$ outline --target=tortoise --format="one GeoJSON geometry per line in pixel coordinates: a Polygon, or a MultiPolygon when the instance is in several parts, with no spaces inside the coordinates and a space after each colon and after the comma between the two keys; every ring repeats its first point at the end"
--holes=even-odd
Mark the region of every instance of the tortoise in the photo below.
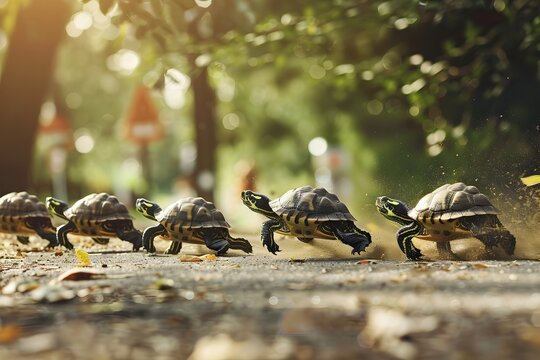
{"type": "Polygon", "coordinates": [[[92,193],[74,203],[71,207],[66,203],[60,200],[50,197],[46,199],[48,209],[55,215],[68,221],[67,223],[58,227],[56,234],[57,239],[59,243],[69,249],[73,249],[73,245],[69,241],[67,237],[68,233],[85,236],[90,236],[97,242],[101,244],[106,244],[109,238],[116,237],[133,244],[133,250],[136,251],[142,246],[142,236],[140,231],[135,229],[133,225],[132,218],[129,213],[127,207],[114,196],[106,193],[92,193]]]}
{"type": "Polygon", "coordinates": [[[301,242],[309,242],[315,238],[330,239],[337,239],[352,247],[352,254],[361,253],[371,242],[371,234],[356,227],[354,223],[355,219],[351,214],[345,204],[341,202],[335,194],[329,193],[325,188],[314,188],[310,186],[305,186],[290,190],[277,199],[271,201],[268,196],[248,190],[241,192],[242,201],[249,209],[270,218],[262,224],[261,237],[263,245],[267,247],[268,251],[276,255],[280,248],[274,240],[274,232],[297,237],[301,242]]]}
{"type": "Polygon", "coordinates": [[[411,209],[403,202],[389,198],[385,196],[377,198],[376,207],[381,214],[388,219],[403,226],[397,231],[397,241],[401,251],[405,253],[408,259],[417,260],[422,256],[422,252],[413,245],[412,240],[415,237],[422,240],[435,241],[440,255],[448,255],[456,257],[451,250],[450,241],[465,238],[474,237],[480,240],[485,246],[487,252],[493,256],[493,246],[499,246],[509,255],[513,255],[516,241],[514,236],[505,228],[498,218],[499,211],[493,206],[487,197],[474,186],[468,186],[461,182],[443,185],[421,198],[415,208],[411,209]]]}
{"type": "Polygon", "coordinates": [[[47,211],[45,204],[38,199],[35,195],[32,195],[27,192],[12,192],[0,197],[0,232],[16,235],[19,242],[25,245],[29,243],[29,235],[36,234],[49,242],[48,247],[57,247],[56,230],[52,224],[50,215],[47,211]]]}
{"type": "Polygon", "coordinates": [[[213,204],[200,197],[187,197],[170,205],[164,210],[156,203],[140,197],[136,202],[136,208],[145,218],[160,222],[155,226],[149,227],[143,231],[143,244],[145,249],[152,253],[156,251],[153,243],[155,237],[161,235],[161,237],[173,241],[165,253],[168,254],[178,254],[182,247],[182,243],[204,244],[209,248],[216,251],[219,256],[226,253],[229,248],[241,250],[247,253],[252,253],[252,245],[244,238],[233,238],[229,233],[230,226],[226,221],[222,213],[213,204]]]}

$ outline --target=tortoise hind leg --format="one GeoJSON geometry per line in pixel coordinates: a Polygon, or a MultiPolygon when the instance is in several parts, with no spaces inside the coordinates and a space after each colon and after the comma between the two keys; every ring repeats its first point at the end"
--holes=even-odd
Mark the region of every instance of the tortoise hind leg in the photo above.
{"type": "Polygon", "coordinates": [[[20,235],[16,237],[19,243],[23,244],[24,245],[28,245],[29,243],[29,237],[27,236],[20,236],[20,235]]]}
{"type": "Polygon", "coordinates": [[[439,256],[444,259],[458,260],[462,259],[454,253],[451,248],[451,245],[449,241],[438,241],[437,244],[437,248],[439,256]]]}
{"type": "Polygon", "coordinates": [[[358,228],[351,222],[336,222],[334,223],[328,224],[328,228],[334,235],[338,239],[342,242],[352,247],[353,249],[351,253],[354,255],[356,253],[360,254],[361,251],[365,251],[365,248],[367,248],[371,242],[371,236],[369,233],[358,228]]]}
{"type": "Polygon", "coordinates": [[[487,252],[491,255],[493,255],[493,246],[500,246],[509,256],[513,255],[515,249],[516,241],[515,237],[509,232],[499,220],[496,215],[482,215],[461,219],[459,226],[472,232],[473,236],[480,240],[485,246],[487,252]]]}

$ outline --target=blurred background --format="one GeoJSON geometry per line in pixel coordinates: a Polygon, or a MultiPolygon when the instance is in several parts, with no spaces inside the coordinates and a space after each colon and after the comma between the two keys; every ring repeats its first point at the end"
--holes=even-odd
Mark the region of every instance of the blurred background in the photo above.
{"type": "Polygon", "coordinates": [[[339,195],[362,226],[374,231],[384,222],[374,209],[375,196],[386,195],[414,204],[422,195],[445,183],[460,181],[477,186],[502,210],[509,229],[531,235],[531,227],[537,227],[540,197],[537,186],[526,187],[519,178],[540,173],[540,19],[537,0],[404,1],[331,0],[325,1],[213,0],[0,0],[0,193],[27,190],[43,197],[52,195],[72,202],[89,193],[104,191],[115,194],[131,206],[139,195],[159,202],[164,206],[178,198],[197,194],[215,202],[237,230],[257,232],[261,220],[242,205],[238,195],[242,189],[254,189],[275,198],[291,188],[306,185],[323,186],[339,195]]]}

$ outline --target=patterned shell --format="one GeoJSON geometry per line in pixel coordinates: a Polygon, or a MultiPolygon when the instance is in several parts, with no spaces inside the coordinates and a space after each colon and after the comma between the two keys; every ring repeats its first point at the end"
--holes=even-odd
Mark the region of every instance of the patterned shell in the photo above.
{"type": "Polygon", "coordinates": [[[22,218],[35,217],[45,217],[49,218],[50,216],[44,203],[40,201],[37,197],[26,192],[13,192],[0,197],[0,217],[22,218]]]}
{"type": "Polygon", "coordinates": [[[230,228],[223,215],[219,210],[217,210],[213,203],[207,201],[200,197],[193,198],[189,197],[180,200],[172,204],[155,216],[157,220],[168,229],[182,228],[209,228],[213,227],[230,228]]]}
{"type": "Polygon", "coordinates": [[[480,215],[492,214],[496,215],[500,212],[493,206],[487,197],[483,194],[474,186],[467,186],[462,183],[457,183],[453,184],[446,184],[438,188],[431,193],[424,196],[418,203],[415,208],[409,211],[409,216],[414,219],[425,218],[430,218],[439,219],[443,221],[455,219],[462,217],[480,215]]]}
{"type": "Polygon", "coordinates": [[[274,200],[269,203],[274,212],[283,218],[288,218],[299,215],[308,217],[318,221],[355,221],[355,219],[350,213],[346,205],[341,202],[336,195],[329,193],[325,188],[313,188],[309,186],[302,187],[290,190],[279,198],[274,200]]]}
{"type": "Polygon", "coordinates": [[[96,193],[87,196],[79,200],[68,209],[64,213],[67,218],[75,223],[80,223],[88,221],[98,222],[112,220],[131,220],[132,218],[129,214],[128,210],[124,204],[119,201],[116,197],[105,193],[94,194],[96,193]]]}

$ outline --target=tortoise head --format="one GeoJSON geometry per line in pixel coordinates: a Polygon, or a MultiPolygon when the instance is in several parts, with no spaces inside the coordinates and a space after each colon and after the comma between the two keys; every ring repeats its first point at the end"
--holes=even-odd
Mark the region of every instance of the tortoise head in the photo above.
{"type": "Polygon", "coordinates": [[[55,198],[51,197],[47,197],[46,200],[46,205],[48,210],[53,214],[61,218],[66,219],[66,217],[64,213],[69,207],[69,205],[65,202],[55,198]]]}
{"type": "Polygon", "coordinates": [[[389,220],[396,222],[402,225],[406,225],[411,223],[414,221],[408,214],[409,209],[407,205],[401,201],[392,199],[385,196],[381,196],[383,197],[378,197],[375,204],[379,213],[389,220]]]}
{"type": "Polygon", "coordinates": [[[156,203],[155,203],[143,198],[140,198],[136,200],[136,210],[140,213],[145,217],[152,220],[156,220],[155,216],[161,211],[162,211],[161,207],[156,203]]]}
{"type": "Polygon", "coordinates": [[[241,198],[244,204],[249,208],[255,212],[271,217],[275,217],[276,215],[272,209],[269,204],[271,200],[265,195],[248,190],[244,190],[241,194],[241,198]]]}

